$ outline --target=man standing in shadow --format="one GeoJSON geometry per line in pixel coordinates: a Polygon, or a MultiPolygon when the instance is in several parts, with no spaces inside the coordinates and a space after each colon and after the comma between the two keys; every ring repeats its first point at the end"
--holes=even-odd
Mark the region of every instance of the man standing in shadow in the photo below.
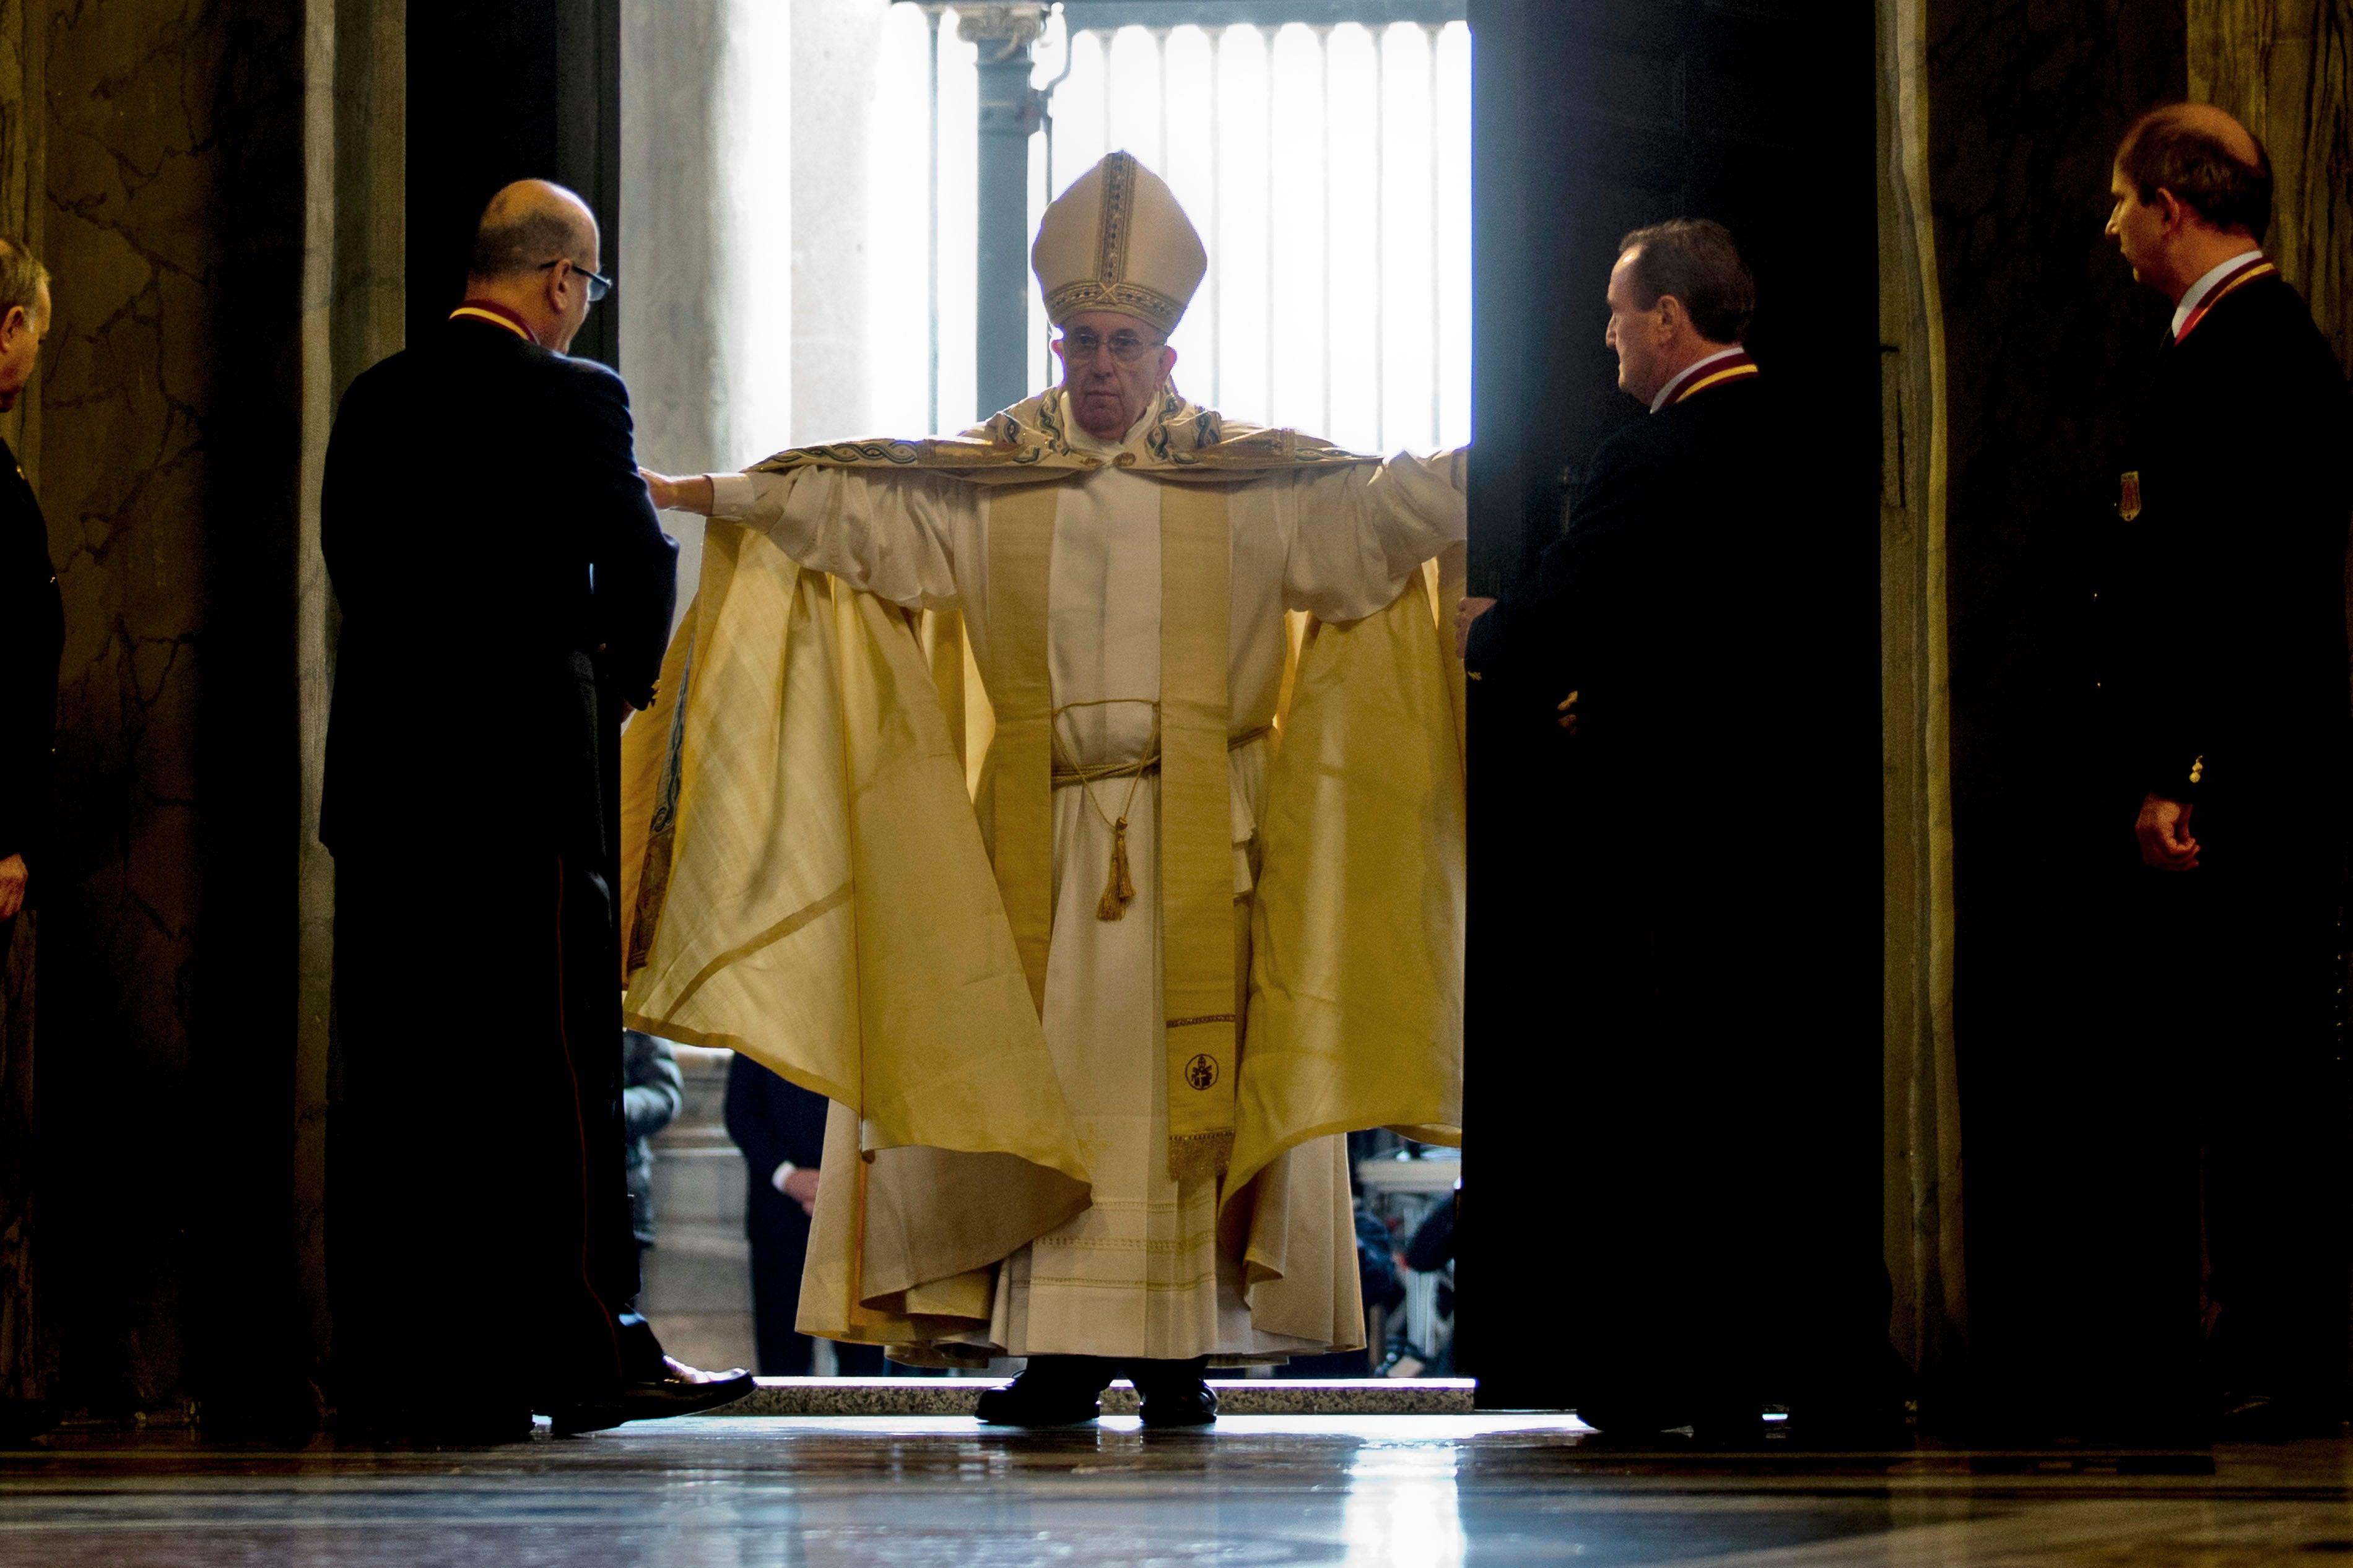
{"type": "Polygon", "coordinates": [[[1572,1407],[1614,1438],[1689,1427],[1704,1441],[1743,1447],[1762,1441],[1767,1406],[1788,1405],[1791,1436],[1840,1446],[1907,1444],[1877,1231],[1879,1040],[1820,1024],[1818,942],[1833,925],[1808,826],[1822,655],[1823,529],[1791,457],[1807,449],[1742,341],[1757,303],[1753,279],[1728,231],[1708,219],[1676,219],[1626,235],[1606,290],[1620,388],[1650,410],[1603,444],[1531,591],[1507,600],[1465,599],[1457,613],[1468,668],[1495,723],[1550,737],[1521,749],[1543,776],[1541,815],[1515,829],[1563,889],[1542,939],[1562,1025],[1544,1047],[1573,1064],[1567,1130],[1576,1141],[1579,1173],[1558,1231],[1578,1284],[1556,1310],[1572,1407]]]}
{"type": "Polygon", "coordinates": [[[2352,1218],[2339,912],[2345,882],[2348,710],[2344,571],[2353,499],[2353,421],[2343,372],[2300,298],[2259,247],[2272,212],[2272,171],[2259,141],[2221,109],[2181,103],[2150,111],[2127,130],[2113,165],[2111,235],[2137,278],[2176,305],[2116,462],[2094,603],[2108,763],[2107,842],[2134,876],[2117,917],[2108,989],[2126,1020],[2102,1108],[2140,1154],[2166,1145],[2133,1182],[2101,1337],[2121,1348],[2110,1375],[2126,1391],[2161,1383],[2174,1398],[2204,1321],[2203,1411],[2179,1413],[2173,1424],[2226,1439],[2337,1435],[2348,1409],[2348,1221],[2352,1218]]]}
{"type": "MultiPolygon", "coordinates": [[[[58,678],[63,641],[62,605],[41,509],[13,452],[0,443],[0,970],[5,970],[16,917],[32,891],[32,869],[45,845],[49,813],[58,678]]],[[[0,412],[11,411],[29,380],[52,315],[47,270],[20,243],[0,238],[0,412]]]]}
{"type": "Polygon", "coordinates": [[[575,195],[541,181],[501,189],[479,225],[466,298],[435,333],[357,377],[339,408],[326,460],[322,542],[343,611],[321,832],[337,859],[336,999],[341,1079],[330,1167],[341,1401],[347,1426],[377,1437],[428,1443],[527,1437],[534,1411],[574,1432],[712,1406],[749,1391],[749,1374],[709,1375],[672,1362],[628,1304],[639,1285],[624,1160],[619,961],[604,763],[625,711],[649,703],[674,608],[675,544],[662,533],[635,467],[627,390],[617,374],[565,351],[604,292],[596,221],[575,195]],[[464,1042],[466,1070],[456,1081],[425,1066],[427,1037],[441,1030],[464,1042]]]}

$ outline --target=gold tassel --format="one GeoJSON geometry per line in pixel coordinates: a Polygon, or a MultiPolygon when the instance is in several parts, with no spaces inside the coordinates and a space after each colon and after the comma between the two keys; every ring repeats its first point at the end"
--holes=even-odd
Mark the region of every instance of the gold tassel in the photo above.
{"type": "Polygon", "coordinates": [[[1124,918],[1127,905],[1137,895],[1131,874],[1126,844],[1127,821],[1124,816],[1114,825],[1114,837],[1106,885],[1098,906],[1098,920],[1114,922],[1124,918]]]}

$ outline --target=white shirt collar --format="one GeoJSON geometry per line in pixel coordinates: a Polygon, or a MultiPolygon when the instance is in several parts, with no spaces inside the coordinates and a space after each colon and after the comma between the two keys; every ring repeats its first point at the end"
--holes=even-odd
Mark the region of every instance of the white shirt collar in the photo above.
{"type": "Polygon", "coordinates": [[[2177,338],[2190,316],[2222,279],[2232,271],[2263,257],[2260,247],[2232,256],[2211,268],[2190,286],[2179,301],[2171,321],[2171,333],[2177,338]]]}
{"type": "Polygon", "coordinates": [[[1656,413],[1672,402],[1674,394],[1704,368],[1744,352],[1742,345],[1736,343],[1696,360],[1669,381],[1651,400],[1650,406],[1651,412],[1656,413]]]}

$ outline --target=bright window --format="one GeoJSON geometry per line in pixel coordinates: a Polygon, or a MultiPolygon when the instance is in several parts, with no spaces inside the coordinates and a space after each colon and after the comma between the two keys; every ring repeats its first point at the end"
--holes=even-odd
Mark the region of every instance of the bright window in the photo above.
{"type": "MultiPolygon", "coordinates": [[[[1051,87],[1052,137],[1031,138],[1031,232],[1048,200],[1111,150],[1124,148],[1170,183],[1211,255],[1208,275],[1175,336],[1179,389],[1238,419],[1294,426],[1364,451],[1446,446],[1470,439],[1470,35],[1463,24],[1117,30],[1066,35],[1060,17],[1038,47],[1034,84],[1051,87]]],[[[976,47],[957,38],[954,9],[937,18],[937,93],[933,90],[934,20],[914,5],[892,5],[884,32],[871,142],[871,190],[908,197],[873,202],[868,260],[872,321],[871,428],[892,431],[962,428],[987,413],[975,404],[976,47]]],[[[1049,324],[1032,289],[1030,385],[1050,381],[1049,324]]]]}

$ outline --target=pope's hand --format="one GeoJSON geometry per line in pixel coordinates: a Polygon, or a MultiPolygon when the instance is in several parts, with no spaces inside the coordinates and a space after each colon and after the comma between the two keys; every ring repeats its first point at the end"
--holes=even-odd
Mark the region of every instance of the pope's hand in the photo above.
{"type": "Polygon", "coordinates": [[[638,471],[658,510],[683,510],[709,516],[715,504],[714,488],[708,475],[669,477],[640,468],[638,471]]]}
{"type": "Polygon", "coordinates": [[[1494,598],[1465,597],[1459,602],[1455,620],[1458,658],[1467,658],[1467,643],[1471,629],[1477,618],[1493,607],[1497,602],[1494,598]]]}

